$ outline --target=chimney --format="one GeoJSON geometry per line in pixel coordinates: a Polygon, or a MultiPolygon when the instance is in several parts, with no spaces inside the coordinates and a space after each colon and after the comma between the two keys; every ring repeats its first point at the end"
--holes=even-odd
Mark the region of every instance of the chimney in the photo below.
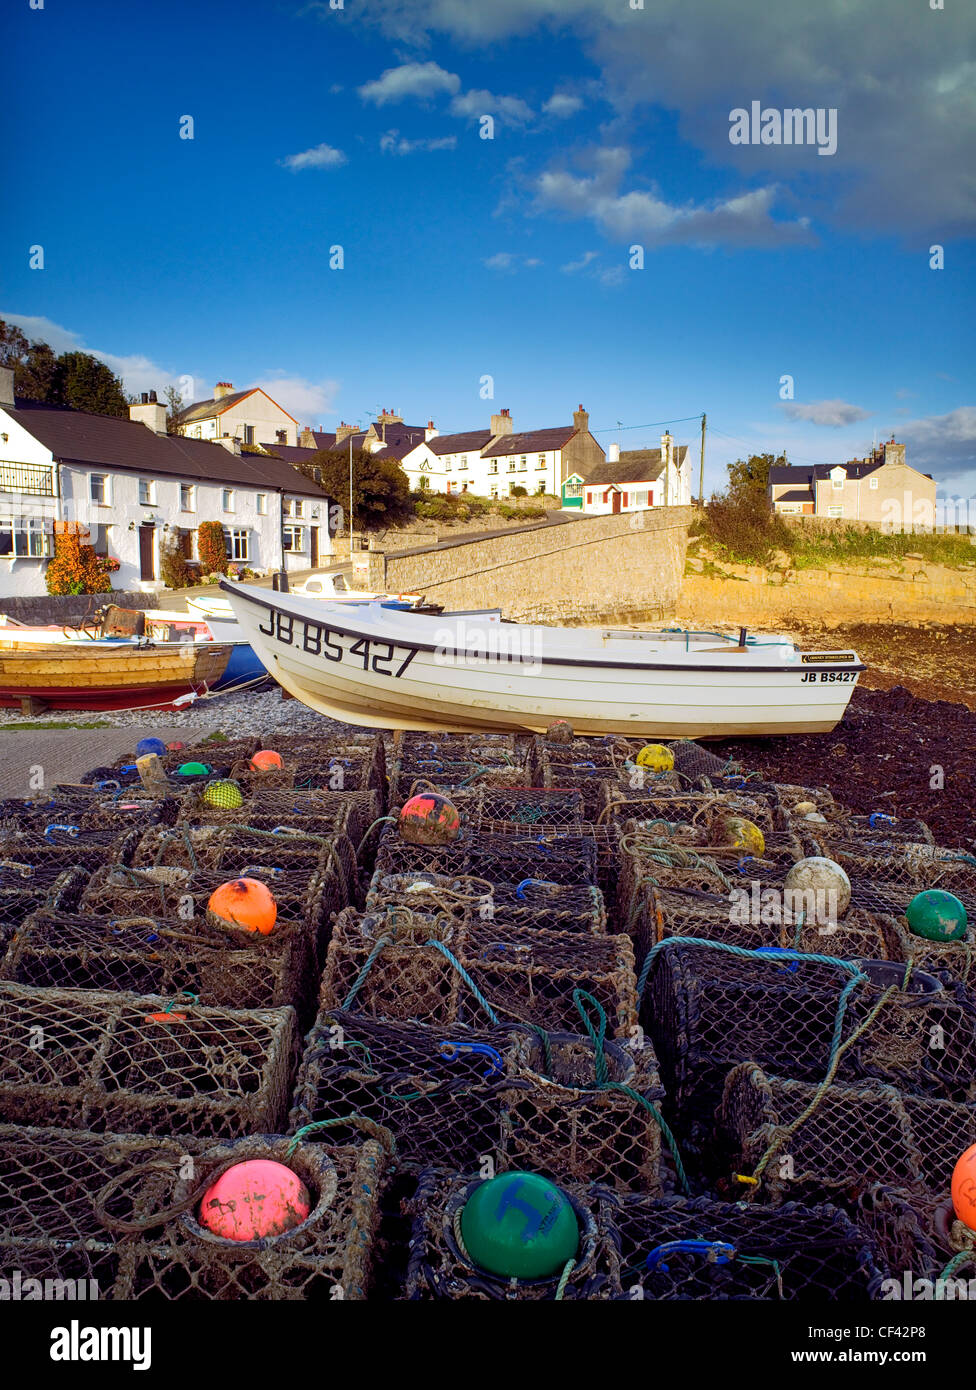
{"type": "Polygon", "coordinates": [[[219,400],[233,392],[233,384],[230,382],[219,382],[215,385],[214,392],[214,400],[219,400]]]}
{"type": "Polygon", "coordinates": [[[504,408],[497,414],[492,415],[491,420],[491,429],[492,437],[497,437],[503,435],[511,435],[513,432],[513,424],[510,417],[510,412],[509,408],[504,408]]]}
{"type": "Polygon", "coordinates": [[[620,459],[620,448],[619,443],[611,443],[608,447],[608,462],[618,463],[620,459]]]}
{"type": "Polygon", "coordinates": [[[130,419],[145,425],[156,434],[165,436],[167,432],[167,414],[165,406],[158,402],[155,391],[141,393],[141,401],[129,406],[130,419]]]}
{"type": "Polygon", "coordinates": [[[662,463],[666,466],[672,465],[674,460],[673,447],[673,437],[667,430],[661,437],[661,451],[662,463]]]}
{"type": "Polygon", "coordinates": [[[578,409],[573,416],[574,427],[577,431],[584,432],[588,432],[588,412],[585,411],[581,403],[578,409]]]}
{"type": "Polygon", "coordinates": [[[226,449],[233,454],[238,455],[242,454],[241,442],[238,438],[228,435],[223,435],[217,442],[226,449]]]}
{"type": "Polygon", "coordinates": [[[427,424],[424,437],[426,442],[437,436],[439,432],[436,428],[432,419],[427,422],[427,424]]]}
{"type": "Polygon", "coordinates": [[[338,426],[336,432],[336,444],[337,446],[346,440],[349,436],[358,432],[356,426],[347,424],[343,421],[338,426]]]}
{"type": "Polygon", "coordinates": [[[314,449],[318,447],[311,427],[306,426],[302,429],[299,441],[300,446],[314,449]]]}
{"type": "Polygon", "coordinates": [[[9,408],[14,406],[14,372],[12,368],[6,367],[0,367],[0,408],[9,408]]]}

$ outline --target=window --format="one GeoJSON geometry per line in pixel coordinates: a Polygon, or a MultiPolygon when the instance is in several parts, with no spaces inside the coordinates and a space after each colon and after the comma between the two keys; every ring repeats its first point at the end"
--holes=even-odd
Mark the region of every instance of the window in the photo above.
{"type": "Polygon", "coordinates": [[[525,471],[527,468],[527,456],[521,456],[519,463],[519,471],[525,471]]]}
{"type": "Polygon", "coordinates": [[[45,518],[0,517],[0,557],[42,557],[50,555],[52,551],[50,536],[45,532],[45,518]]]}
{"type": "Polygon", "coordinates": [[[497,484],[492,484],[490,490],[490,495],[492,499],[497,499],[499,491],[497,484]]]}
{"type": "Polygon", "coordinates": [[[513,457],[508,462],[508,472],[516,471],[516,463],[513,457]]]}
{"type": "Polygon", "coordinates": [[[423,474],[419,479],[419,486],[420,490],[429,490],[429,479],[423,474]]]}
{"type": "Polygon", "coordinates": [[[234,512],[234,491],[231,489],[222,489],[222,509],[226,512],[234,512]]]}
{"type": "Polygon", "coordinates": [[[267,515],[267,494],[263,493],[256,493],[256,507],[258,515],[267,515]]]}
{"type": "Polygon", "coordinates": [[[546,468],[546,457],[544,453],[538,455],[537,462],[537,470],[541,470],[546,468]]]}
{"type": "Polygon", "coordinates": [[[540,482],[537,487],[537,495],[545,495],[546,485],[544,482],[540,482]]]}
{"type": "Polygon", "coordinates": [[[180,484],[180,505],[181,511],[192,512],[195,510],[195,486],[188,484],[180,484]]]}
{"type": "Polygon", "coordinates": [[[837,517],[842,518],[844,514],[844,510],[843,506],[828,506],[827,513],[828,517],[837,517]]]}
{"type": "Polygon", "coordinates": [[[202,428],[200,425],[196,425],[193,431],[193,437],[198,439],[202,438],[202,428]]]}
{"type": "Polygon", "coordinates": [[[234,561],[247,561],[249,557],[249,532],[245,529],[235,529],[224,530],[225,544],[228,558],[234,561]]]}
{"type": "Polygon", "coordinates": [[[450,457],[445,460],[445,472],[450,472],[452,469],[452,461],[450,457]]]}
{"type": "Polygon", "coordinates": [[[878,479],[875,475],[869,478],[869,488],[872,490],[877,490],[879,485],[878,479]]]}
{"type": "Polygon", "coordinates": [[[581,482],[567,482],[564,491],[566,497],[581,497],[583,492],[583,486],[581,482]]]}
{"type": "Polygon", "coordinates": [[[586,496],[586,500],[587,504],[592,504],[593,499],[593,495],[592,491],[587,491],[586,496]]]}
{"type": "Polygon", "coordinates": [[[497,460],[491,460],[489,464],[489,474],[498,474],[498,464],[497,460]]]}
{"type": "Polygon", "coordinates": [[[186,560],[191,561],[198,558],[195,548],[195,543],[197,539],[197,532],[193,529],[179,528],[177,534],[177,547],[180,553],[186,560]]]}
{"type": "Polygon", "coordinates": [[[154,505],[156,500],[155,493],[155,484],[152,480],[144,479],[139,479],[139,501],[140,505],[154,505]]]}
{"type": "Polygon", "coordinates": [[[646,507],[648,502],[648,492],[645,490],[640,490],[635,493],[635,505],[638,507],[646,507]]]}
{"type": "Polygon", "coordinates": [[[844,486],[844,478],[840,477],[833,477],[831,480],[833,490],[842,490],[844,486]]]}
{"type": "Polygon", "coordinates": [[[278,429],[276,432],[276,442],[280,444],[287,444],[287,429],[278,429]]]}
{"type": "Polygon", "coordinates": [[[300,526],[287,525],[283,528],[282,537],[282,544],[284,552],[299,552],[304,551],[304,528],[300,526]]]}
{"type": "Polygon", "coordinates": [[[461,455],[459,467],[462,470],[467,470],[468,466],[468,455],[461,455]]]}
{"type": "Polygon", "coordinates": [[[90,499],[93,504],[103,506],[108,505],[108,476],[104,474],[92,473],[90,477],[90,499]]]}
{"type": "Polygon", "coordinates": [[[243,425],[243,443],[250,445],[254,444],[254,425],[243,425]]]}
{"type": "Polygon", "coordinates": [[[300,518],[304,516],[304,500],[293,498],[283,498],[283,515],[286,517],[300,518]]]}

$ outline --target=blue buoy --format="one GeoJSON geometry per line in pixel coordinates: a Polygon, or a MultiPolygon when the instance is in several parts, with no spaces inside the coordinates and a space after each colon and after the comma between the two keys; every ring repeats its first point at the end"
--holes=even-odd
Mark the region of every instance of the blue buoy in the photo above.
{"type": "Polygon", "coordinates": [[[154,737],[147,737],[139,741],[136,746],[136,752],[137,756],[141,756],[152,754],[163,755],[166,751],[166,745],[161,739],[154,737]]]}

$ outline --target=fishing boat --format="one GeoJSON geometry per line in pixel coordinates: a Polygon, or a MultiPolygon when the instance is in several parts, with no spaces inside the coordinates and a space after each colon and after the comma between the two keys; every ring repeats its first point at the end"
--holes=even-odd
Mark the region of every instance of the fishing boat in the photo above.
{"type": "MultiPolygon", "coordinates": [[[[348,586],[345,576],[340,573],[313,574],[289,591],[298,597],[312,598],[326,602],[359,605],[376,602],[399,609],[410,609],[422,603],[423,596],[417,592],[394,595],[374,591],[354,589],[348,586]]],[[[220,640],[240,641],[244,637],[228,598],[216,594],[186,598],[189,615],[204,619],[220,640]]]]}
{"type": "Polygon", "coordinates": [[[854,651],[802,651],[788,638],[679,630],[647,631],[533,626],[503,621],[500,612],[428,614],[393,610],[377,604],[325,608],[314,600],[225,581],[221,585],[245,634],[263,663],[287,692],[324,715],[374,728],[544,731],[553,718],[565,718],[581,734],[626,733],[649,737],[719,737],[831,731],[842,718],[863,665],[854,651]]]}
{"type": "Polygon", "coordinates": [[[129,641],[105,641],[58,642],[42,647],[0,647],[0,706],[30,708],[31,700],[56,709],[87,710],[160,709],[178,706],[213,689],[229,663],[231,646],[211,641],[142,645],[129,641]]]}

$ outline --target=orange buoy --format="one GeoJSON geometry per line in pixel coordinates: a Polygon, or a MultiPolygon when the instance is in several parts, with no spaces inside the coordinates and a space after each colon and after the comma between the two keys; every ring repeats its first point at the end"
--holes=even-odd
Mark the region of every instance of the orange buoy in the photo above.
{"type": "Polygon", "coordinates": [[[199,1213],[200,1224],[215,1234],[229,1240],[246,1241],[283,1234],[301,1224],[309,1214],[312,1204],[308,1189],[298,1176],[283,1164],[268,1160],[248,1160],[230,1168],[218,1177],[202,1198],[199,1213]]]}
{"type": "Polygon", "coordinates": [[[456,840],[460,832],[460,818],[457,810],[447,798],[434,792],[413,795],[403,806],[399,814],[398,827],[402,839],[408,843],[425,846],[446,845],[456,840]]]}
{"type": "Polygon", "coordinates": [[[283,766],[282,758],[275,750],[263,749],[256,752],[251,759],[251,767],[256,770],[266,770],[272,768],[279,768],[283,766]]]}
{"type": "Polygon", "coordinates": [[[956,1163],[951,1180],[951,1193],[953,1208],[958,1219],[971,1230],[976,1231],[976,1143],[963,1153],[956,1163]]]}
{"type": "Polygon", "coordinates": [[[572,724],[566,719],[559,718],[551,721],[547,727],[545,736],[547,741],[551,743],[566,744],[572,743],[574,736],[574,730],[572,724]]]}
{"type": "Polygon", "coordinates": [[[265,935],[270,934],[277,918],[277,906],[273,895],[264,883],[256,879],[241,877],[220,885],[211,895],[207,907],[208,918],[220,926],[234,926],[265,935]]]}

